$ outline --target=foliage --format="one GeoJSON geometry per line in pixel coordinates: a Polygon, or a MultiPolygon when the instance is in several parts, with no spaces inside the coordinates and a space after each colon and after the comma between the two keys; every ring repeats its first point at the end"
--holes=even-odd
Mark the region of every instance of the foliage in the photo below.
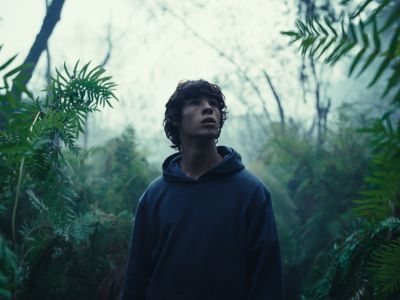
{"type": "Polygon", "coordinates": [[[107,142],[101,150],[92,155],[91,161],[92,161],[91,179],[88,183],[91,187],[91,197],[98,200],[98,206],[107,212],[126,210],[133,213],[136,209],[136,204],[135,199],[139,199],[141,194],[147,187],[150,179],[155,178],[159,173],[151,166],[147,162],[144,156],[138,151],[136,141],[135,131],[132,126],[127,126],[119,137],[114,138],[107,142]]]}
{"type": "Polygon", "coordinates": [[[0,299],[11,299],[11,291],[16,288],[13,281],[15,275],[17,275],[18,261],[17,255],[11,250],[7,244],[7,242],[4,237],[0,235],[0,299]]]}
{"type": "Polygon", "coordinates": [[[78,148],[79,133],[83,132],[88,113],[97,112],[100,107],[111,106],[111,101],[116,99],[113,92],[115,85],[101,67],[90,68],[88,63],[81,68],[77,62],[71,72],[64,63],[62,71],[57,70],[43,98],[37,98],[15,77],[24,66],[20,66],[7,71],[16,57],[12,57],[0,67],[4,71],[3,82],[0,92],[0,166],[2,170],[0,177],[0,228],[4,235],[0,236],[0,299],[117,299],[121,288],[128,245],[128,239],[132,226],[132,216],[140,195],[148,184],[158,173],[147,162],[137,148],[133,127],[126,128],[120,137],[115,138],[103,146],[84,151],[78,148]],[[17,98],[13,93],[12,86],[24,94],[24,99],[17,98]]]}
{"type": "Polygon", "coordinates": [[[88,63],[81,68],[77,62],[71,72],[65,65],[63,72],[57,71],[57,76],[53,78],[44,99],[37,98],[19,81],[14,78],[24,66],[20,66],[7,71],[16,57],[13,57],[0,66],[0,70],[4,72],[3,84],[0,88],[1,111],[0,138],[0,164],[2,171],[0,177],[0,223],[2,233],[0,262],[2,266],[0,285],[1,297],[7,299],[16,296],[20,299],[79,299],[89,299],[97,296],[94,291],[110,268],[107,256],[115,253],[115,245],[120,245],[120,252],[126,250],[125,240],[131,226],[131,215],[125,211],[107,214],[91,205],[89,201],[84,202],[80,196],[79,186],[74,182],[78,176],[69,162],[79,159],[77,141],[79,133],[83,131],[87,113],[96,111],[102,106],[109,105],[115,97],[113,93],[115,85],[99,66],[90,70],[88,63]],[[15,98],[11,86],[22,92],[25,98],[15,98]],[[97,250],[100,255],[93,255],[97,250]],[[120,240],[112,242],[115,237],[120,240]],[[11,240],[12,247],[7,246],[11,240]]]}
{"type": "MultiPolygon", "coordinates": [[[[397,299],[400,291],[400,283],[398,275],[400,271],[400,261],[397,254],[400,253],[399,233],[400,189],[400,122],[398,118],[400,99],[400,91],[395,91],[391,103],[391,109],[369,127],[362,130],[370,136],[370,150],[372,154],[369,169],[369,175],[364,178],[365,186],[354,202],[356,206],[353,211],[359,217],[357,226],[335,242],[333,249],[327,254],[314,266],[304,295],[312,299],[346,298],[357,299],[365,298],[388,299],[397,299]]],[[[325,63],[334,64],[362,40],[363,45],[352,61],[349,70],[350,76],[359,64],[364,61],[358,75],[363,74],[368,67],[381,57],[383,59],[368,86],[372,86],[383,76],[387,81],[382,97],[387,96],[391,91],[396,89],[400,78],[400,60],[399,55],[400,25],[397,20],[400,13],[400,6],[398,2],[389,0],[377,2],[374,10],[367,10],[374,1],[366,0],[346,19],[342,18],[341,34],[334,27],[327,18],[323,26],[316,17],[308,17],[306,22],[297,21],[297,31],[287,31],[282,33],[291,37],[293,42],[300,41],[301,54],[319,58],[325,53],[325,63]],[[381,45],[382,38],[391,31],[389,46],[383,51],[381,45]],[[371,36],[374,42],[374,50],[366,57],[370,44],[371,36]],[[353,23],[356,18],[360,21],[358,27],[353,23]],[[366,19],[361,18],[362,14],[367,15],[366,19]],[[346,21],[348,29],[344,29],[346,21]]]]}
{"type": "MultiPolygon", "coordinates": [[[[387,95],[391,90],[395,88],[400,79],[400,61],[398,57],[400,33],[400,25],[398,21],[400,14],[400,4],[394,0],[390,0],[380,1],[375,9],[363,21],[362,14],[373,1],[366,0],[352,13],[347,17],[341,17],[341,28],[338,30],[326,16],[323,22],[314,16],[308,16],[305,22],[298,20],[296,26],[298,31],[285,31],[281,33],[292,38],[290,44],[300,42],[299,48],[303,56],[307,55],[318,59],[325,55],[324,62],[333,65],[341,59],[354,48],[360,48],[352,62],[348,72],[350,77],[359,66],[358,76],[365,72],[374,62],[382,57],[383,59],[368,86],[369,87],[373,86],[386,72],[391,74],[384,90],[383,97],[387,95]],[[382,37],[391,31],[391,37],[388,47],[384,51],[382,44],[382,37]],[[379,19],[383,15],[385,19],[382,23],[379,19]]],[[[400,93],[400,89],[395,96],[396,101],[399,101],[400,93]]]]}
{"type": "Polygon", "coordinates": [[[272,181],[265,176],[265,181],[270,188],[273,195],[274,204],[283,252],[286,288],[286,295],[288,299],[293,299],[299,296],[301,285],[307,278],[309,266],[318,264],[321,259],[321,254],[329,251],[333,242],[340,237],[341,228],[350,227],[353,216],[351,210],[352,204],[351,200],[357,196],[357,190],[363,186],[363,177],[366,173],[369,154],[366,150],[366,142],[364,137],[354,130],[354,126],[360,126],[364,118],[360,116],[358,120],[354,117],[360,113],[353,107],[347,104],[341,108],[336,127],[327,133],[326,141],[323,145],[319,145],[318,140],[309,137],[309,133],[304,128],[302,124],[289,123],[283,134],[278,126],[265,146],[261,157],[262,167],[276,180],[272,181]],[[286,209],[279,209],[283,202],[287,201],[277,190],[274,182],[279,180],[280,184],[286,187],[286,192],[294,207],[294,211],[286,209]],[[291,217],[294,212],[295,218],[291,217]]]}

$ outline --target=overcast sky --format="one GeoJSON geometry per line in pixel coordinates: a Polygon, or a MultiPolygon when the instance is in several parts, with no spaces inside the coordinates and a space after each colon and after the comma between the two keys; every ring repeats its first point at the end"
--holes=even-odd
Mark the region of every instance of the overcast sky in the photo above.
{"type": "MultiPolygon", "coordinates": [[[[240,80],[236,74],[238,68],[242,68],[258,86],[267,106],[274,118],[278,117],[276,103],[261,71],[266,70],[271,77],[277,91],[281,98],[287,115],[304,120],[311,119],[314,114],[314,104],[312,99],[304,103],[298,79],[299,73],[300,57],[295,48],[287,46],[287,38],[281,35],[280,31],[294,28],[296,16],[296,1],[268,0],[173,1],[141,0],[66,0],[62,12],[61,18],[52,35],[49,44],[53,67],[59,67],[65,62],[71,67],[79,58],[82,63],[90,61],[95,65],[102,62],[108,49],[106,38],[110,27],[113,44],[111,59],[105,68],[118,85],[117,94],[121,101],[112,109],[108,109],[97,115],[92,121],[107,138],[110,133],[118,134],[126,124],[131,124],[137,129],[139,136],[146,138],[159,132],[166,102],[180,80],[202,78],[220,83],[226,95],[231,116],[244,114],[249,110],[241,101],[246,100],[254,113],[261,111],[260,101],[249,84],[240,80]]],[[[0,43],[4,45],[0,55],[0,62],[17,52],[20,63],[25,58],[42,24],[45,13],[45,0],[0,0],[0,43]]],[[[324,76],[329,76],[328,94],[336,99],[334,105],[346,100],[353,89],[348,84],[343,68],[339,66],[333,69],[325,68],[324,76]],[[331,88],[340,85],[340,89],[331,88]]],[[[38,91],[44,87],[44,75],[45,57],[43,54],[30,85],[33,90],[38,91]]]]}

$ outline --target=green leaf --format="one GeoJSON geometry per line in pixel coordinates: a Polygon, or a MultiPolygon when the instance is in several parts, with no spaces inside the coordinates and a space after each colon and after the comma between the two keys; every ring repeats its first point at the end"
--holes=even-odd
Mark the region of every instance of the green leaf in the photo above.
{"type": "Polygon", "coordinates": [[[381,291],[381,292],[387,292],[394,293],[400,291],[400,238],[393,241],[387,245],[382,246],[376,251],[372,255],[372,260],[370,264],[370,268],[374,273],[381,291]]]}
{"type": "Polygon", "coordinates": [[[371,82],[369,83],[368,87],[369,87],[376,83],[380,77],[387,68],[394,57],[397,45],[397,41],[400,33],[400,26],[395,33],[393,35],[388,52],[387,56],[382,63],[379,68],[371,82]]]}
{"type": "Polygon", "coordinates": [[[75,65],[73,69],[73,70],[72,74],[74,79],[78,77],[77,74],[77,69],[79,64],[79,60],[78,60],[75,65]]]}
{"type": "Polygon", "coordinates": [[[317,58],[319,59],[328,48],[336,41],[336,37],[333,37],[325,46],[319,54],[317,58]]]}
{"type": "Polygon", "coordinates": [[[354,25],[351,21],[350,19],[349,26],[349,30],[351,35],[351,39],[356,43],[358,43],[358,41],[356,31],[354,25]]]}
{"type": "Polygon", "coordinates": [[[88,63],[84,65],[84,66],[79,73],[78,77],[80,78],[85,77],[85,74],[90,64],[90,62],[88,62],[88,63]]]}
{"type": "Polygon", "coordinates": [[[366,24],[370,24],[371,22],[375,22],[376,20],[377,15],[393,0],[383,0],[377,8],[371,13],[366,22],[366,24]]]}
{"type": "Polygon", "coordinates": [[[366,0],[365,2],[359,5],[355,11],[351,16],[352,19],[355,18],[361,14],[365,9],[373,0],[366,0]]]}
{"type": "Polygon", "coordinates": [[[317,24],[319,28],[320,28],[324,35],[328,36],[329,35],[327,30],[325,30],[325,29],[320,23],[316,17],[314,20],[317,24]]]}
{"type": "Polygon", "coordinates": [[[338,35],[336,31],[331,24],[328,18],[326,16],[324,19],[326,24],[330,29],[335,36],[336,38],[338,35]]]}
{"type": "Polygon", "coordinates": [[[376,21],[374,19],[373,24],[373,33],[374,43],[376,51],[380,51],[381,47],[381,43],[380,41],[379,34],[376,21]]]}
{"type": "Polygon", "coordinates": [[[363,47],[358,53],[354,59],[350,67],[349,71],[348,76],[351,76],[354,70],[360,61],[367,49],[366,47],[363,47]]]}
{"type": "Polygon", "coordinates": [[[25,68],[26,68],[26,65],[21,65],[6,73],[3,77],[4,86],[5,86],[8,90],[9,86],[7,82],[8,77],[12,76],[19,72],[25,68]]]}
{"type": "Polygon", "coordinates": [[[388,81],[388,83],[382,97],[385,97],[391,89],[397,85],[400,80],[400,62],[396,62],[398,63],[394,66],[394,71],[388,81]]]}
{"type": "Polygon", "coordinates": [[[366,60],[362,68],[359,72],[357,76],[357,77],[361,75],[370,65],[372,63],[379,53],[379,51],[376,51],[376,50],[370,54],[366,60]]]}
{"type": "Polygon", "coordinates": [[[322,38],[321,38],[319,43],[318,43],[317,47],[315,47],[310,53],[310,55],[312,58],[319,49],[325,42],[327,38],[328,37],[324,37],[322,38]]]}
{"type": "Polygon", "coordinates": [[[0,67],[0,71],[4,70],[5,69],[14,61],[17,56],[18,55],[16,55],[12,57],[8,60],[2,65],[0,67]]]}
{"type": "Polygon", "coordinates": [[[393,9],[392,13],[389,16],[386,20],[385,24],[382,27],[379,31],[380,33],[383,32],[396,23],[400,18],[400,10],[398,6],[397,9],[393,9]]]}
{"type": "Polygon", "coordinates": [[[376,83],[383,73],[387,68],[389,65],[391,61],[392,60],[388,57],[383,61],[371,82],[368,85],[368,87],[370,87],[376,83]]]}
{"type": "Polygon", "coordinates": [[[297,37],[298,35],[298,33],[293,31],[281,31],[280,33],[284,35],[290,36],[293,37],[297,37]]]}
{"type": "Polygon", "coordinates": [[[325,59],[325,63],[332,63],[334,57],[336,56],[340,49],[341,48],[345,45],[345,40],[343,40],[335,47],[337,48],[334,48],[330,55],[325,59]]]}
{"type": "MultiPolygon", "coordinates": [[[[68,83],[68,80],[63,76],[62,75],[57,68],[55,70],[58,77],[59,77],[66,83],[68,83]]],[[[54,79],[52,80],[56,80],[58,82],[60,81],[57,79],[52,78],[54,79]]],[[[61,81],[60,84],[62,84],[61,81]]]]}
{"type": "Polygon", "coordinates": [[[66,65],[66,63],[64,63],[63,66],[64,70],[67,75],[70,80],[71,78],[71,76],[66,65]]]}

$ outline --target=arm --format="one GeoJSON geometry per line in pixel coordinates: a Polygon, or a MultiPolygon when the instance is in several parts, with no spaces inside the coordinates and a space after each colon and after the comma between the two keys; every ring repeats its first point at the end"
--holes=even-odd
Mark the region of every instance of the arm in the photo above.
{"type": "Polygon", "coordinates": [[[247,282],[248,289],[247,300],[279,300],[283,299],[283,286],[281,261],[279,241],[269,192],[265,190],[257,198],[252,204],[249,210],[247,233],[247,251],[246,260],[247,282]]]}
{"type": "Polygon", "coordinates": [[[134,226],[130,246],[128,261],[125,277],[125,280],[121,300],[145,300],[149,278],[150,253],[149,250],[149,223],[144,199],[145,197],[145,193],[139,201],[136,212],[134,226]]]}

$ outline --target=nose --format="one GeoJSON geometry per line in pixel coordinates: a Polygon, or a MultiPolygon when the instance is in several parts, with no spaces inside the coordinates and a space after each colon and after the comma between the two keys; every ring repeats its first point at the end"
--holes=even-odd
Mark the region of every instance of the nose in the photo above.
{"type": "Polygon", "coordinates": [[[213,110],[209,102],[207,101],[203,101],[202,105],[203,107],[203,111],[202,109],[203,114],[211,114],[211,115],[213,114],[213,110]]]}

